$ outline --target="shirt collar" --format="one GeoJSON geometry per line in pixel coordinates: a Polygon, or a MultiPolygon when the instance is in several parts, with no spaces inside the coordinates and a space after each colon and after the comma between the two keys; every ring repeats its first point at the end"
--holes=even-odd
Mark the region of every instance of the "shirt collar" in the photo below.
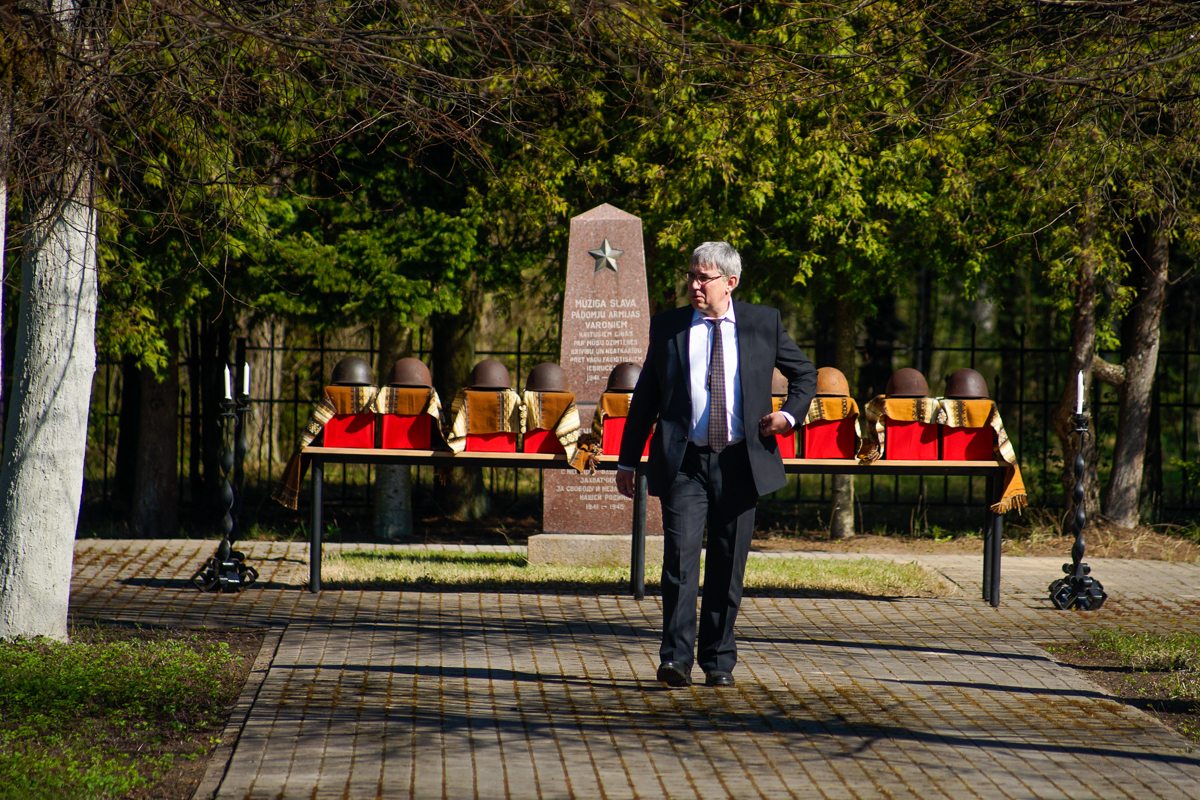
{"type": "MultiPolygon", "coordinates": [[[[736,324],[735,304],[731,297],[729,306],[726,313],[715,319],[720,319],[731,323],[736,324]]],[[[713,319],[703,315],[698,311],[694,309],[691,325],[694,326],[702,323],[708,319],[713,319]]]]}

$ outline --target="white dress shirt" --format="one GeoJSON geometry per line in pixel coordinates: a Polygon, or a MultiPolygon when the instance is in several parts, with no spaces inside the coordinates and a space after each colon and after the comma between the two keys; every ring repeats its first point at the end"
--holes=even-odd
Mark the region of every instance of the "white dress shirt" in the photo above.
{"type": "MultiPolygon", "coordinates": [[[[707,377],[712,348],[713,324],[721,324],[727,422],[730,444],[746,438],[742,417],[742,395],[740,381],[736,323],[735,304],[732,300],[720,323],[708,323],[703,315],[694,310],[688,340],[689,375],[692,415],[688,441],[699,446],[708,446],[709,400],[707,386],[707,377]]],[[[795,418],[784,410],[784,415],[790,425],[795,428],[795,418]]],[[[619,464],[618,470],[630,472],[634,471],[633,467],[619,464]]]]}
{"type": "Polygon", "coordinates": [[[691,425],[688,440],[699,446],[708,446],[709,402],[707,379],[711,358],[714,325],[721,324],[726,410],[726,428],[729,438],[728,445],[746,438],[742,418],[742,396],[740,382],[736,324],[735,304],[731,301],[729,307],[718,323],[710,323],[699,311],[694,311],[689,336],[689,373],[692,405],[691,425]]]}

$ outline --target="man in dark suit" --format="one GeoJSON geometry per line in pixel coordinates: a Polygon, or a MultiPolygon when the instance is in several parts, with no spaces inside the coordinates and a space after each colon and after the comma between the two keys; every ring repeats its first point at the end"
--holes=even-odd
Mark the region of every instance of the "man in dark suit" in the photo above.
{"type": "Polygon", "coordinates": [[[733,633],[758,498],[784,487],[786,479],[775,436],[790,431],[806,414],[816,389],[816,369],[786,332],[777,309],[732,301],[732,294],[741,278],[741,258],[733,247],[723,242],[705,242],[694,250],[686,278],[690,306],[661,313],[651,318],[649,351],[633,395],[618,460],[617,489],[628,498],[634,496],[634,469],[654,423],[647,472],[649,494],[660,497],[665,538],[662,578],[664,625],[657,679],[671,688],[690,685],[693,661],[698,659],[709,686],[731,686],[737,648],[733,633]],[[776,366],[788,380],[788,396],[781,411],[772,413],[772,375],[776,366]],[[700,558],[706,523],[708,531],[698,642],[696,608],[700,558]]]}

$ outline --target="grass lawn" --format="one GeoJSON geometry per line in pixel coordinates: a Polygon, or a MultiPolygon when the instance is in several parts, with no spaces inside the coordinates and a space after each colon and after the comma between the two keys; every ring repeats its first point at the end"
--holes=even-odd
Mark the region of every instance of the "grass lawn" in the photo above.
{"type": "Polygon", "coordinates": [[[0,641],[0,795],[1,799],[190,798],[203,776],[207,758],[218,742],[226,721],[246,679],[263,636],[259,631],[189,631],[107,626],[73,628],[69,644],[42,639],[0,641]]]}
{"type": "MultiPolygon", "coordinates": [[[[325,588],[437,591],[476,591],[624,593],[628,591],[629,567],[570,567],[529,564],[522,553],[471,553],[413,550],[389,551],[351,551],[322,558],[322,578],[325,588]]],[[[747,595],[784,594],[796,596],[882,597],[940,597],[953,593],[956,588],[914,563],[904,564],[878,559],[822,559],[800,558],[770,559],[751,558],[746,569],[745,590],[747,595]]],[[[658,566],[648,565],[646,579],[647,592],[659,590],[658,566]]]]}

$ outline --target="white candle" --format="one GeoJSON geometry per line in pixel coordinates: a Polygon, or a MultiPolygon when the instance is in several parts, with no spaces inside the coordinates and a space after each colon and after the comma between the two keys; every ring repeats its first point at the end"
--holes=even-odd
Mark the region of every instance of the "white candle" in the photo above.
{"type": "Polygon", "coordinates": [[[248,362],[244,362],[243,367],[243,396],[249,397],[250,393],[250,370],[248,362]]]}
{"type": "Polygon", "coordinates": [[[227,364],[224,371],[224,396],[226,400],[232,400],[231,389],[231,379],[229,366],[227,364]]]}
{"type": "Polygon", "coordinates": [[[1083,411],[1084,380],[1082,371],[1079,371],[1077,375],[1077,393],[1076,414],[1082,415],[1083,411]]]}

